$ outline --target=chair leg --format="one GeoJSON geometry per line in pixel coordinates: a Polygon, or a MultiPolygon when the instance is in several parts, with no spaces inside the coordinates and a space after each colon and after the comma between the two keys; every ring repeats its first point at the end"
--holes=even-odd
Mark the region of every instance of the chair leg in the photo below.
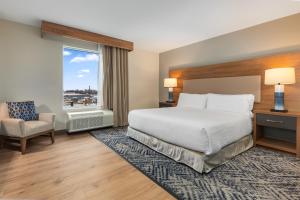
{"type": "Polygon", "coordinates": [[[34,138],[31,138],[26,141],[26,145],[30,146],[31,144],[31,140],[34,138]]]}
{"type": "Polygon", "coordinates": [[[54,131],[51,131],[50,135],[52,143],[52,144],[55,143],[55,135],[54,131]]]}
{"type": "Polygon", "coordinates": [[[26,151],[27,138],[22,138],[20,139],[21,151],[23,155],[24,155],[26,151]]]}
{"type": "Polygon", "coordinates": [[[0,136],[0,149],[4,148],[4,137],[2,136],[0,136]]]}

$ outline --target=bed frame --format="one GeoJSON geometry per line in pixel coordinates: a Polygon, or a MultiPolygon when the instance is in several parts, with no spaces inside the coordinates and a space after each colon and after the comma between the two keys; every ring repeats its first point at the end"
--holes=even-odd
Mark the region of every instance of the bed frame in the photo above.
{"type": "Polygon", "coordinates": [[[224,147],[216,153],[211,155],[206,155],[203,153],[184,148],[173,144],[171,144],[142,132],[134,129],[128,126],[127,135],[130,137],[156,151],[176,161],[177,162],[182,163],[192,168],[196,171],[200,173],[207,173],[216,167],[219,166],[228,161],[237,155],[249,149],[253,146],[253,142],[252,135],[248,135],[235,142],[224,147]]]}

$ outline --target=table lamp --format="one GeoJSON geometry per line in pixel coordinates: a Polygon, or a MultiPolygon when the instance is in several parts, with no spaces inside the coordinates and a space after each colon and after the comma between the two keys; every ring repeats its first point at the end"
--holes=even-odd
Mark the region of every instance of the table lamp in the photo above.
{"type": "Polygon", "coordinates": [[[169,88],[168,95],[168,101],[166,101],[172,103],[174,102],[173,95],[173,88],[176,87],[177,87],[177,79],[175,78],[165,78],[164,81],[164,87],[169,88]]]}
{"type": "Polygon", "coordinates": [[[293,84],[296,82],[295,79],[295,69],[290,67],[288,68],[277,68],[265,70],[265,85],[275,85],[274,102],[274,109],[271,109],[271,111],[276,112],[287,112],[287,111],[284,106],[284,85],[287,84],[293,84]]]}

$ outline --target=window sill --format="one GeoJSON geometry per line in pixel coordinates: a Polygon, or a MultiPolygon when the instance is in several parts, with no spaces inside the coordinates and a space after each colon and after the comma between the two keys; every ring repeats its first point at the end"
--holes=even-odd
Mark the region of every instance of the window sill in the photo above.
{"type": "Polygon", "coordinates": [[[104,109],[100,106],[96,106],[98,107],[90,107],[76,108],[65,108],[64,106],[63,111],[68,112],[73,112],[88,111],[93,111],[100,110],[104,109]]]}

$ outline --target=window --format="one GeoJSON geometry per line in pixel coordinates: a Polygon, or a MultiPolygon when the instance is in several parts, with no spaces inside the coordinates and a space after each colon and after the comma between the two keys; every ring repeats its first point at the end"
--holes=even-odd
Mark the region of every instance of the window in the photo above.
{"type": "Polygon", "coordinates": [[[100,96],[101,92],[99,91],[100,85],[99,79],[101,70],[100,69],[100,63],[101,57],[99,51],[93,51],[73,48],[71,47],[63,47],[63,78],[64,100],[64,108],[78,108],[95,107],[100,105],[100,96]]]}

